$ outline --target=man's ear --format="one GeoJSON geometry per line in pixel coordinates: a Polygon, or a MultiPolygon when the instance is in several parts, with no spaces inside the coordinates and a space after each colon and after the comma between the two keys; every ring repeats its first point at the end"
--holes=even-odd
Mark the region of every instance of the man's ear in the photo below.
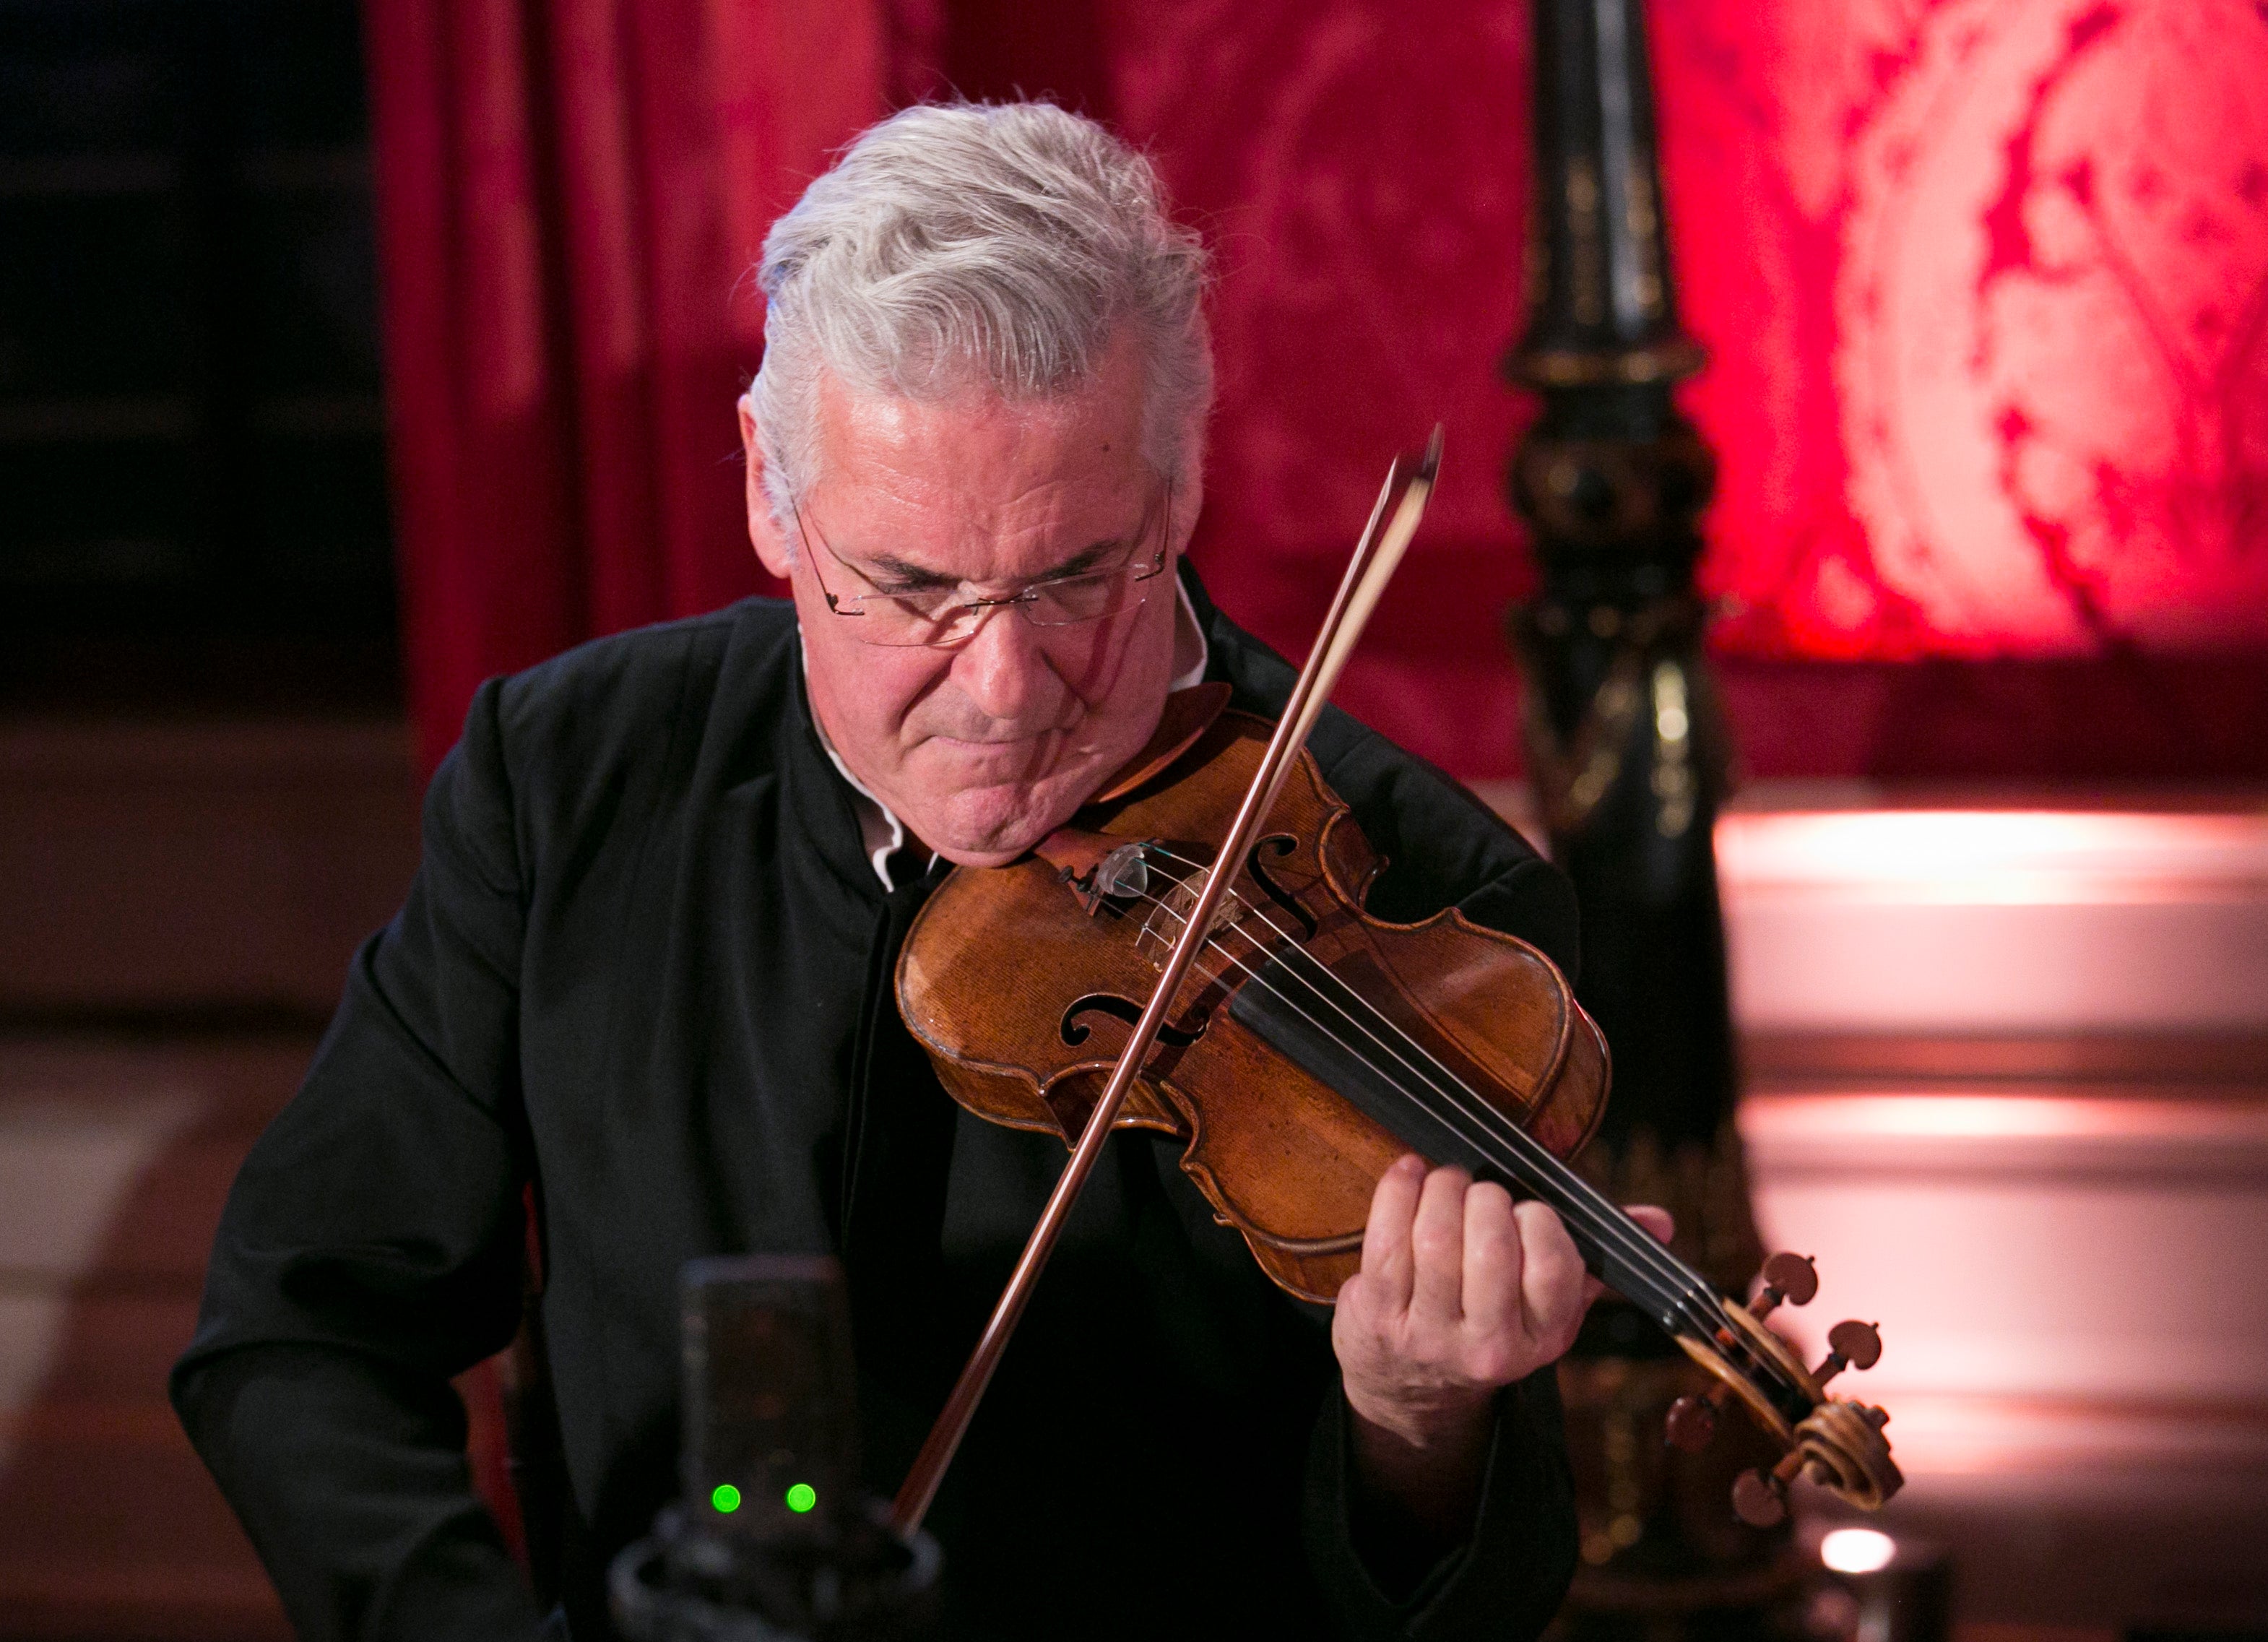
{"type": "Polygon", "coordinates": [[[792,549],[773,519],[764,485],[765,458],[752,401],[745,393],[738,401],[737,409],[746,466],[745,498],[748,533],[756,556],[767,572],[785,582],[794,558],[792,549]]]}

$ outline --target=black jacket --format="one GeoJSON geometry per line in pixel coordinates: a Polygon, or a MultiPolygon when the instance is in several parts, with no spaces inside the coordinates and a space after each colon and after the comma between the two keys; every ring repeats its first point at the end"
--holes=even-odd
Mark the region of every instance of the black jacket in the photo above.
{"type": "MultiPolygon", "coordinates": [[[[303,1636],[490,1639],[530,1633],[537,1609],[470,1487],[454,1374],[507,1344],[519,1321],[527,1198],[549,1278],[541,1301],[570,1488],[526,1503],[534,1526],[563,1536],[563,1613],[577,1642],[605,1638],[604,1565],[674,1491],[680,1266],[710,1252],[843,1250],[854,1287],[869,1484],[886,1495],[901,1476],[1064,1160],[1060,1141],[989,1127],[951,1108],[898,1020],[888,988],[896,943],[926,885],[885,892],[863,853],[850,795],[810,727],[792,607],[755,600],[711,615],[603,640],[482,689],[427,798],[422,865],[401,915],[363,948],[303,1089],[254,1148],[232,1192],[213,1252],[201,1324],[172,1386],[182,1421],[242,1519],[303,1636]]],[[[1152,1136],[1115,1137],[928,1521],[945,1548],[953,1633],[969,1637],[1528,1637],[1556,1609],[1573,1565],[1574,1526],[1551,1374],[1506,1394],[1474,1539],[1409,1591],[1383,1592],[1351,1544],[1345,1421],[1323,1314],[1276,1292],[1152,1136]]],[[[1312,739],[1323,770],[1390,865],[1371,904],[1403,918],[1453,904],[1572,965],[1576,918],[1566,881],[1453,781],[1336,712],[1312,739]]],[[[1272,714],[1292,682],[1286,664],[1212,610],[1189,577],[1218,678],[1235,685],[1237,706],[1272,714]]]]}

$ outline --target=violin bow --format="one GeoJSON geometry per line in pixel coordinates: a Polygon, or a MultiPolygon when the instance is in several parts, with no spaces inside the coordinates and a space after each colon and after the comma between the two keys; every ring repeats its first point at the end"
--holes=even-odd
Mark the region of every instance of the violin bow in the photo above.
{"type": "Polygon", "coordinates": [[[892,1505],[891,1526],[904,1537],[917,1532],[1133,1084],[1172,1008],[1241,860],[1253,843],[1364,628],[1418,527],[1438,475],[1444,435],[1437,424],[1422,457],[1395,459],[1256,772],[1139,1017],[979,1339],[892,1505]]]}

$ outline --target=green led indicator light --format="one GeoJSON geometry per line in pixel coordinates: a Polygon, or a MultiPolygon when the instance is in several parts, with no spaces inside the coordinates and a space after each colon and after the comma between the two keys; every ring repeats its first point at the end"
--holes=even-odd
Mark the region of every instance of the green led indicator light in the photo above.
{"type": "Polygon", "coordinates": [[[807,1484],[799,1483],[789,1486],[784,1497],[785,1503],[790,1510],[798,1513],[805,1513],[814,1510],[817,1498],[816,1490],[807,1484]]]}
{"type": "Polygon", "coordinates": [[[711,1502],[716,1512],[727,1514],[736,1512],[741,1504],[741,1492],[737,1487],[730,1484],[721,1484],[712,1491],[711,1502]]]}

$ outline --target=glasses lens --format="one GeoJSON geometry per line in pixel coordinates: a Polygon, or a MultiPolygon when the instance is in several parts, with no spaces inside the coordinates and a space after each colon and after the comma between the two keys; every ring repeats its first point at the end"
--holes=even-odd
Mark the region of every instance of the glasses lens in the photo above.
{"type": "Polygon", "coordinates": [[[867,644],[899,646],[950,646],[967,642],[989,610],[1006,606],[1035,628],[1060,628],[1090,622],[1123,613],[1144,602],[1148,581],[1164,567],[1163,549],[1152,558],[1123,564],[1111,570],[1040,584],[1008,600],[969,603],[954,590],[917,595],[878,593],[828,598],[837,615],[858,618],[854,636],[867,644]]]}
{"type": "Polygon", "coordinates": [[[1019,604],[1020,611],[1033,625],[1045,627],[1069,625],[1098,620],[1119,613],[1140,600],[1140,589],[1124,569],[1107,573],[1064,579],[1032,589],[1028,601],[1019,604]]]}
{"type": "Polygon", "coordinates": [[[892,645],[943,645],[961,642],[975,628],[975,614],[961,604],[927,600],[910,601],[893,595],[869,595],[856,602],[866,620],[857,635],[867,642],[892,645]]]}

